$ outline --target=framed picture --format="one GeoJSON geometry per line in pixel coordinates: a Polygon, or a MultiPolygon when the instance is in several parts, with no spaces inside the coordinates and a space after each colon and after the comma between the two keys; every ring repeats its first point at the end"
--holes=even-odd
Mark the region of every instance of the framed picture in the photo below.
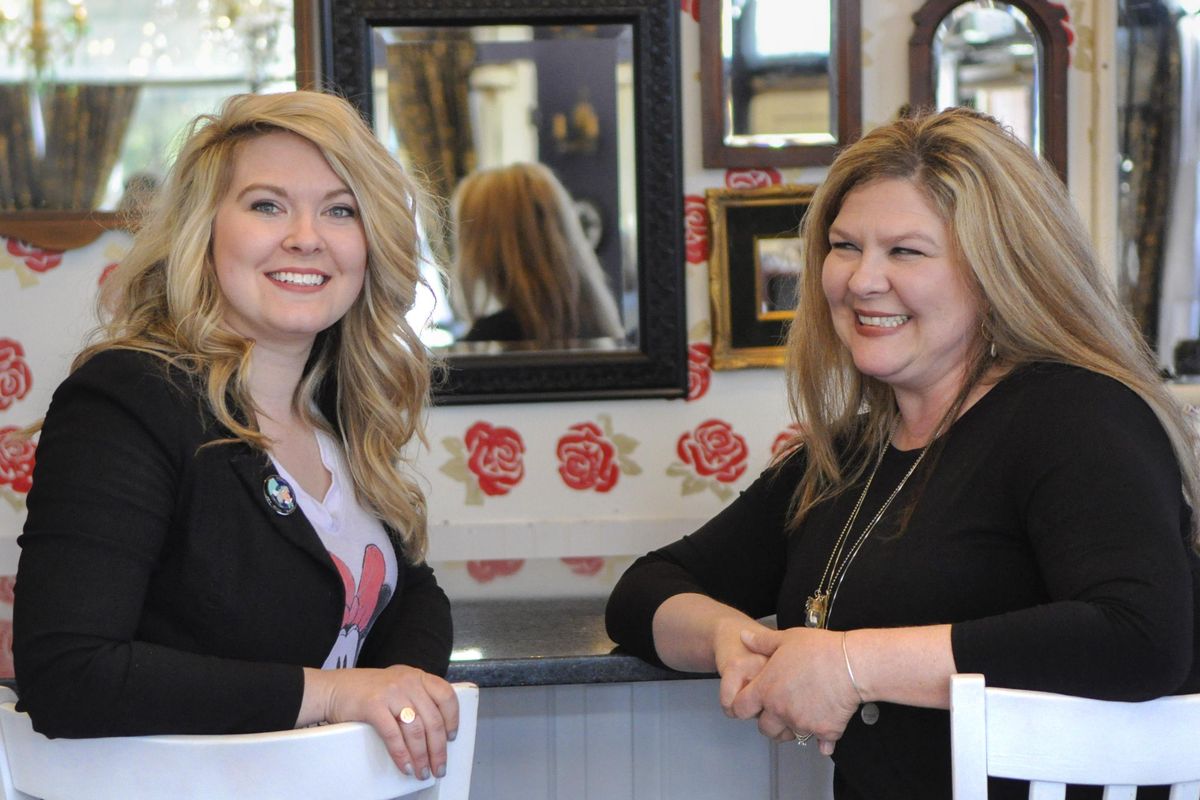
{"type": "Polygon", "coordinates": [[[799,227],[816,188],[815,184],[775,186],[748,190],[710,189],[705,194],[711,225],[710,289],[712,305],[713,335],[712,366],[717,369],[783,365],[786,328],[794,313],[796,294],[804,263],[799,227]]]}

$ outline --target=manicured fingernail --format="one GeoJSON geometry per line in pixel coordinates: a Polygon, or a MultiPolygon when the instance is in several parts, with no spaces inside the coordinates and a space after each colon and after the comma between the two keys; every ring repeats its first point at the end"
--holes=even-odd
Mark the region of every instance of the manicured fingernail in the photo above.
{"type": "Polygon", "coordinates": [[[430,778],[430,771],[427,766],[422,769],[421,779],[426,780],[430,778]]]}
{"type": "Polygon", "coordinates": [[[448,740],[453,742],[456,738],[457,734],[457,730],[453,730],[455,731],[451,731],[448,735],[448,740]]]}
{"type": "Polygon", "coordinates": [[[414,775],[414,771],[413,767],[411,763],[405,763],[403,770],[404,773],[412,776],[414,775]]]}
{"type": "Polygon", "coordinates": [[[446,766],[443,764],[438,767],[436,773],[438,778],[444,778],[446,774],[446,766]]]}

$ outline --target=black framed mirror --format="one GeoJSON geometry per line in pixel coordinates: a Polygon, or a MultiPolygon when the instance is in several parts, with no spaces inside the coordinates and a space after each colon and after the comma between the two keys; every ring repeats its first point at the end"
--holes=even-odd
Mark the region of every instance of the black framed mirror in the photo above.
{"type": "Polygon", "coordinates": [[[909,45],[910,105],[916,108],[972,107],[997,117],[1052,164],[1065,182],[1067,173],[1067,75],[1069,44],[1064,24],[1067,12],[1062,5],[1041,0],[929,0],[913,15],[914,29],[909,45]]]}
{"type": "Polygon", "coordinates": [[[706,167],[765,167],[824,166],[831,163],[837,151],[857,139],[861,132],[861,0],[698,0],[701,4],[701,90],[703,137],[703,160],[706,167]]]}
{"type": "MultiPolygon", "coordinates": [[[[425,180],[450,225],[430,248],[452,267],[449,282],[434,282],[438,297],[425,341],[449,365],[445,381],[434,390],[438,404],[638,397],[682,397],[687,383],[679,102],[678,7],[664,0],[441,0],[321,0],[323,81],[359,106],[394,155],[425,180]],[[514,171],[522,185],[548,173],[556,195],[574,206],[569,227],[586,246],[574,249],[587,264],[584,281],[604,288],[606,317],[619,316],[619,329],[582,327],[548,338],[535,336],[514,310],[518,301],[486,281],[467,283],[461,254],[473,251],[465,239],[475,217],[465,212],[468,187],[514,171]]],[[[510,193],[498,204],[515,218],[522,200],[510,193]]],[[[522,238],[526,259],[543,236],[522,238]]],[[[499,222],[488,229],[501,239],[499,222]]]]}

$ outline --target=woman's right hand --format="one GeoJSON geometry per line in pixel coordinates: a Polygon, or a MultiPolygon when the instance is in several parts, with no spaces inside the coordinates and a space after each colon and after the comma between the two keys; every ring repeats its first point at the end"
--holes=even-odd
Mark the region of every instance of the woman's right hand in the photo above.
{"type": "Polygon", "coordinates": [[[336,722],[362,721],[375,728],[396,765],[406,773],[422,779],[445,775],[447,742],[455,737],[458,727],[458,702],[452,686],[442,678],[409,666],[397,665],[382,669],[359,668],[326,670],[305,668],[304,696],[297,725],[301,726],[321,721],[336,722]]]}
{"type": "Polygon", "coordinates": [[[746,619],[729,618],[719,621],[714,628],[713,649],[717,671],[720,675],[719,702],[726,715],[730,717],[736,716],[732,707],[735,698],[745,685],[755,678],[766,665],[768,658],[749,649],[744,642],[742,636],[742,631],[770,630],[760,623],[746,619]]]}

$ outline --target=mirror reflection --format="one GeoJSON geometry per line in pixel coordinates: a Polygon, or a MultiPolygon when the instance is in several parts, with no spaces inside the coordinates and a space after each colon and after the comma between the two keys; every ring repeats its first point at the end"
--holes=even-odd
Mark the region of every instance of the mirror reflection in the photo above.
{"type": "Polygon", "coordinates": [[[934,85],[936,107],[963,106],[983,111],[1010,125],[1019,137],[1037,151],[1042,152],[1040,96],[1038,90],[1043,61],[1040,42],[1028,18],[1021,10],[1010,4],[988,0],[984,2],[966,2],[954,8],[938,26],[933,41],[934,85]]]}
{"type": "Polygon", "coordinates": [[[431,251],[449,267],[447,278],[429,274],[433,295],[423,299],[430,322],[422,335],[427,344],[448,353],[638,348],[636,163],[634,157],[632,24],[608,25],[492,25],[468,27],[373,27],[374,63],[372,78],[377,135],[409,170],[424,177],[447,224],[429,239],[431,251]]]}
{"type": "Polygon", "coordinates": [[[832,50],[833,35],[830,0],[721,0],[721,48],[723,112],[723,142],[729,146],[833,145],[838,141],[832,50]]]}
{"type": "Polygon", "coordinates": [[[225,96],[238,92],[278,91],[296,88],[292,0],[215,0],[203,3],[181,0],[8,0],[0,5],[0,111],[0,213],[51,210],[83,211],[114,210],[130,205],[155,184],[172,157],[175,137],[190,118],[216,108],[225,96]]]}
{"type": "Polygon", "coordinates": [[[803,267],[802,238],[793,237],[756,237],[755,242],[755,252],[757,315],[760,320],[790,320],[795,313],[797,290],[803,267]]]}

